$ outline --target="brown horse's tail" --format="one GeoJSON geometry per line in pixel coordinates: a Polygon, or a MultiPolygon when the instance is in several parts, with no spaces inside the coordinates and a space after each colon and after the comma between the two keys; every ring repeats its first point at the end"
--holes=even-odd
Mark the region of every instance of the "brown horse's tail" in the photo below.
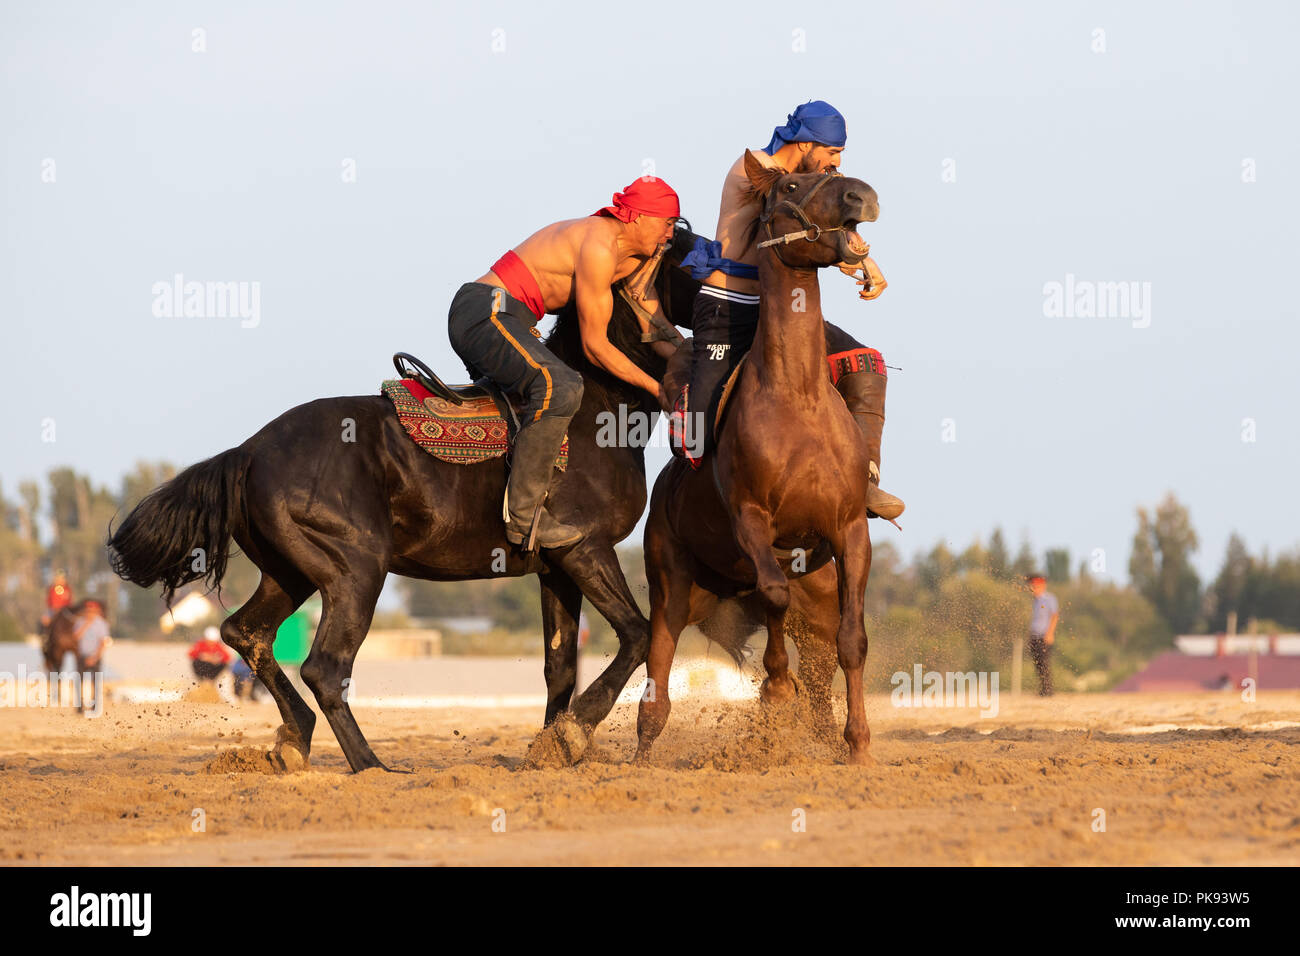
{"type": "Polygon", "coordinates": [[[719,602],[713,613],[703,621],[697,622],[697,626],[707,639],[721,648],[729,655],[738,667],[742,667],[746,660],[750,639],[759,626],[747,620],[746,616],[739,602],[733,599],[727,599],[719,602]]]}
{"type": "Polygon", "coordinates": [[[205,580],[211,589],[218,587],[226,569],[231,534],[244,522],[244,485],[251,458],[242,448],[235,448],[191,466],[150,493],[135,507],[115,532],[110,525],[108,544],[110,567],[122,578],[147,589],[160,581],[163,585],[163,597],[170,608],[176,589],[192,581],[205,580]]]}

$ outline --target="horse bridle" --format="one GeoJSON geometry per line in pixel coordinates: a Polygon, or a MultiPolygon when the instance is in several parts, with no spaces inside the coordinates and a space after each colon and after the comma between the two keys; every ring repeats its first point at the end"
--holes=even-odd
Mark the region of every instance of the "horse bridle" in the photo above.
{"type": "MultiPolygon", "coordinates": [[[[764,211],[759,220],[764,227],[769,238],[759,243],[758,249],[784,245],[800,239],[815,243],[823,234],[846,230],[846,226],[824,227],[812,222],[804,211],[805,206],[830,179],[842,175],[836,170],[828,170],[806,195],[797,203],[785,198],[764,211]],[[772,219],[782,207],[787,207],[803,226],[803,230],[785,234],[776,237],[772,237],[772,219]]],[[[788,266],[777,247],[775,253],[782,263],[788,266]]]]}

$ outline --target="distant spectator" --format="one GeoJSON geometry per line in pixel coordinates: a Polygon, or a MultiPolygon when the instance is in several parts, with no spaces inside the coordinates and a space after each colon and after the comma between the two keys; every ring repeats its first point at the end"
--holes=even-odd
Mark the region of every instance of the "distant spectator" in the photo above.
{"type": "Polygon", "coordinates": [[[1045,578],[1040,575],[1032,575],[1027,579],[1033,596],[1033,608],[1030,626],[1029,650],[1038,674],[1040,684],[1039,695],[1051,696],[1053,692],[1051,673],[1051,652],[1059,617],[1059,603],[1056,597],[1047,591],[1045,578]]]}
{"type": "Polygon", "coordinates": [[[89,678],[94,694],[93,711],[101,712],[102,702],[99,698],[100,682],[93,677],[103,671],[103,655],[112,642],[107,621],[103,613],[103,607],[97,600],[87,599],[83,604],[81,613],[74,620],[74,637],[77,642],[78,667],[83,676],[83,684],[89,678]]]}
{"type": "Polygon", "coordinates": [[[256,701],[259,693],[260,684],[249,666],[242,657],[236,656],[231,666],[232,676],[234,681],[233,692],[235,697],[243,699],[246,690],[249,702],[256,701]]]}
{"type": "Polygon", "coordinates": [[[111,643],[109,628],[101,605],[96,599],[85,600],[81,614],[74,621],[74,633],[78,646],[77,652],[81,669],[90,672],[102,670],[104,652],[111,643]]]}
{"type": "Polygon", "coordinates": [[[218,628],[210,626],[204,630],[203,637],[190,648],[188,655],[192,662],[192,668],[197,681],[215,681],[225,669],[231,658],[230,650],[221,642],[218,628]]]}

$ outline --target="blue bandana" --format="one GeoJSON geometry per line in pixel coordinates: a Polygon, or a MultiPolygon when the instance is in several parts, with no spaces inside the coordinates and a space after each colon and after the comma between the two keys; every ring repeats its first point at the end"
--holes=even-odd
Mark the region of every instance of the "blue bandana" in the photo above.
{"type": "Polygon", "coordinates": [[[823,101],[817,100],[803,104],[790,114],[786,125],[776,128],[765,152],[772,155],[786,144],[797,142],[813,142],[842,148],[846,142],[846,127],[844,118],[835,108],[823,101]]]}

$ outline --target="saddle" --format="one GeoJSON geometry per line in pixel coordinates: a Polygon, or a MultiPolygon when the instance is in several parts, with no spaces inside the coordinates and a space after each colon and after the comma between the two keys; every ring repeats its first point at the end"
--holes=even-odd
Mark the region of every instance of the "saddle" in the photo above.
{"type": "MultiPolygon", "coordinates": [[[[380,390],[392,403],[399,421],[413,441],[435,458],[457,464],[468,465],[503,456],[508,452],[518,431],[522,402],[515,402],[485,377],[469,384],[449,386],[417,360],[403,364],[400,359],[414,359],[401,352],[394,359],[399,371],[412,377],[384,380],[380,390]]],[[[554,465],[562,471],[567,469],[569,442],[567,433],[554,465]]]]}

